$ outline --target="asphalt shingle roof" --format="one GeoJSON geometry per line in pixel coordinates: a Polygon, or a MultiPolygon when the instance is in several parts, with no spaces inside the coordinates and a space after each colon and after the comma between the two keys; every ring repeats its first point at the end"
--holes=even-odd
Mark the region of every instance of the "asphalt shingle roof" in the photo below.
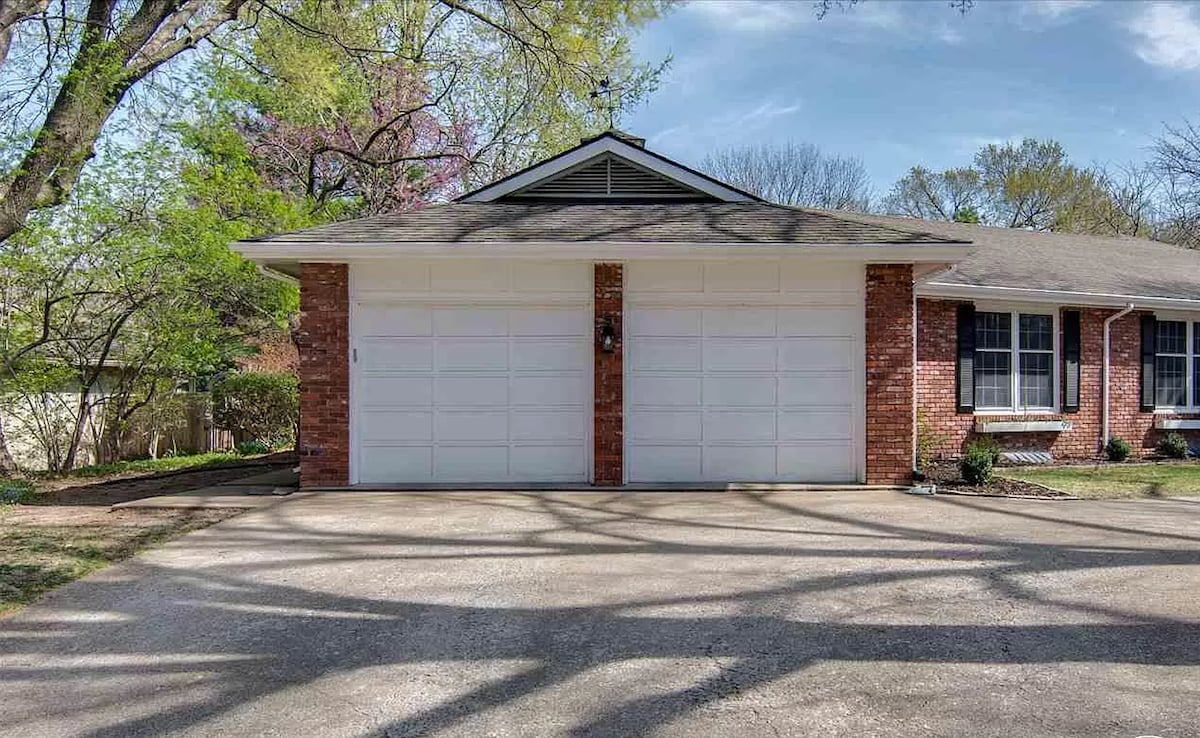
{"type": "Polygon", "coordinates": [[[847,218],[841,213],[815,211],[754,202],[624,204],[620,203],[559,203],[455,202],[407,212],[376,216],[263,237],[258,242],[327,243],[332,246],[370,243],[559,241],[572,242],[642,242],[873,245],[889,244],[920,245],[956,244],[961,239],[930,234],[918,228],[902,228],[847,218]]]}
{"type": "Polygon", "coordinates": [[[865,223],[888,227],[918,229],[949,238],[971,241],[976,249],[952,271],[932,278],[933,283],[986,286],[1181,299],[1200,299],[1200,251],[1145,239],[1041,232],[890,216],[842,214],[865,223]]]}

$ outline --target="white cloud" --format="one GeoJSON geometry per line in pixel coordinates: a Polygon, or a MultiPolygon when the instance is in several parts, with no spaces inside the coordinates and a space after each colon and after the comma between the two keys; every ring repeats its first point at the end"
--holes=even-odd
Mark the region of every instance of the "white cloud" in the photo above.
{"type": "Polygon", "coordinates": [[[745,32],[774,32],[787,30],[814,20],[814,8],[807,2],[776,2],[756,0],[694,0],[685,6],[685,10],[699,17],[713,26],[745,32]]]}
{"type": "Polygon", "coordinates": [[[1097,5],[1099,0],[1027,0],[1022,4],[1021,13],[1036,16],[1052,21],[1060,20],[1077,11],[1097,5]]]}
{"type": "Polygon", "coordinates": [[[1195,15],[1191,6],[1166,3],[1154,3],[1143,7],[1129,24],[1129,28],[1138,40],[1135,51],[1140,58],[1148,64],[1179,70],[1200,69],[1200,20],[1195,15]]]}

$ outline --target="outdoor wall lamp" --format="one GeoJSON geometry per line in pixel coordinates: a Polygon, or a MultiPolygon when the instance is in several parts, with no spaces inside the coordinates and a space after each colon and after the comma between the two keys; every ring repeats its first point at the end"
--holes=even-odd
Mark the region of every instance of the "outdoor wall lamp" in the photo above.
{"type": "Polygon", "coordinates": [[[599,338],[601,351],[605,353],[614,353],[616,346],[616,336],[613,322],[611,318],[604,318],[601,322],[599,329],[599,338]]]}

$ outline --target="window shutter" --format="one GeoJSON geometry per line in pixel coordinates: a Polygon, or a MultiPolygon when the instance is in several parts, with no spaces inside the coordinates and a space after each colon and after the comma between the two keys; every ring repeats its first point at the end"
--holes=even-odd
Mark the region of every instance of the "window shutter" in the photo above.
{"type": "Polygon", "coordinates": [[[960,304],[957,309],[957,367],[956,371],[957,413],[973,412],[975,406],[974,393],[975,333],[975,307],[970,304],[960,304]]]}
{"type": "Polygon", "coordinates": [[[1157,337],[1156,318],[1152,315],[1143,315],[1141,319],[1141,346],[1140,409],[1144,412],[1149,412],[1155,410],[1156,398],[1155,372],[1156,368],[1156,343],[1157,337]]]}
{"type": "Polygon", "coordinates": [[[1063,412],[1074,413],[1079,411],[1080,395],[1081,320],[1081,312],[1076,310],[1067,310],[1062,313],[1063,327],[1063,412]]]}

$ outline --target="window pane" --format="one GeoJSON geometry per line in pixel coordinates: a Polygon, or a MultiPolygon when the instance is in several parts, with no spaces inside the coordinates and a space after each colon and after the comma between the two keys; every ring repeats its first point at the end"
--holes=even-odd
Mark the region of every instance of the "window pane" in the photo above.
{"type": "Polygon", "coordinates": [[[975,357],[975,402],[977,407],[1008,407],[1012,406],[1011,389],[1011,354],[1003,352],[977,351],[975,357]]]}
{"type": "Polygon", "coordinates": [[[1048,315],[1031,315],[1021,314],[1020,319],[1020,350],[1040,350],[1049,351],[1053,350],[1053,317],[1048,315]]]}
{"type": "Polygon", "coordinates": [[[1021,405],[1025,407],[1048,408],[1054,405],[1052,368],[1053,364],[1053,355],[1048,353],[1021,353],[1020,358],[1020,387],[1021,405]]]}
{"type": "Polygon", "coordinates": [[[1156,404],[1162,406],[1179,406],[1186,405],[1186,372],[1187,364],[1186,357],[1178,356],[1158,356],[1156,360],[1156,404]]]}
{"type": "Polygon", "coordinates": [[[1181,321],[1157,321],[1157,342],[1156,353],[1163,354],[1183,354],[1187,352],[1186,341],[1186,323],[1181,321]]]}
{"type": "Polygon", "coordinates": [[[1011,349],[1011,313],[998,313],[976,312],[976,349],[1011,349]]]}

